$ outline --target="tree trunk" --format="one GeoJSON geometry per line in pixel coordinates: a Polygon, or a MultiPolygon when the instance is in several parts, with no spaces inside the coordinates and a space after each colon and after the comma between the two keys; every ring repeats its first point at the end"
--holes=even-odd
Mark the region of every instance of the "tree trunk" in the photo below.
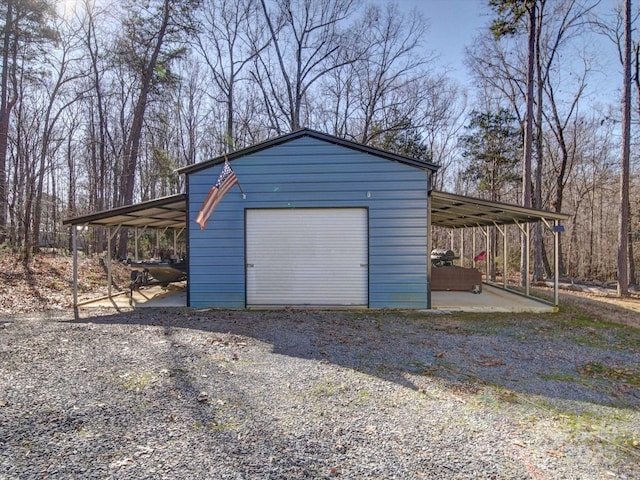
{"type": "Polygon", "coordinates": [[[46,163],[49,150],[49,146],[51,135],[50,113],[56,96],[55,91],[52,96],[45,116],[37,169],[35,173],[36,177],[35,190],[33,193],[33,211],[32,234],[32,240],[31,244],[26,244],[25,248],[29,250],[29,255],[38,251],[39,247],[42,213],[42,201],[44,186],[44,180],[46,168],[46,163]]]}
{"type": "MultiPolygon", "coordinates": [[[[106,202],[107,178],[106,139],[106,123],[103,102],[103,97],[98,60],[98,49],[95,36],[95,26],[93,12],[89,13],[87,38],[86,42],[91,61],[91,65],[93,81],[93,87],[95,92],[96,106],[98,118],[97,135],[93,135],[93,144],[97,143],[98,147],[98,166],[97,171],[95,205],[97,211],[101,211],[107,208],[106,202]]],[[[92,151],[96,147],[92,145],[92,151]]]]}
{"type": "Polygon", "coordinates": [[[630,289],[637,290],[636,277],[636,272],[634,255],[633,240],[632,233],[630,230],[629,234],[628,247],[629,276],[628,277],[630,289]]]}
{"type": "MultiPolygon", "coordinates": [[[[543,82],[542,67],[540,53],[540,33],[542,22],[542,17],[536,26],[535,51],[535,62],[536,78],[538,87],[536,94],[537,99],[536,112],[536,121],[535,150],[536,162],[533,198],[532,204],[534,208],[542,209],[542,186],[543,166],[542,141],[543,133],[542,129],[543,113],[543,82]]],[[[544,251],[543,226],[541,222],[536,222],[533,227],[533,281],[536,282],[543,280],[543,268],[548,262],[544,251]]]]}
{"type": "MultiPolygon", "coordinates": [[[[66,216],[69,217],[75,216],[76,212],[75,200],[76,198],[76,182],[75,163],[72,152],[72,137],[70,134],[67,140],[66,158],[68,173],[67,209],[66,216]]],[[[72,230],[77,227],[73,225],[69,227],[70,229],[70,234],[68,240],[68,250],[72,252],[73,246],[72,230]]]]}
{"type": "Polygon", "coordinates": [[[620,205],[619,228],[619,239],[617,260],[618,292],[619,296],[624,297],[629,296],[629,256],[629,204],[630,162],[631,84],[631,0],[625,0],[624,7],[624,48],[623,69],[624,73],[623,84],[622,111],[622,148],[620,182],[620,205]]]}
{"type": "MultiPolygon", "coordinates": [[[[535,71],[536,27],[537,23],[535,1],[528,8],[529,21],[528,42],[528,52],[527,57],[528,61],[527,72],[526,99],[526,107],[524,131],[523,160],[522,170],[523,174],[522,183],[522,203],[524,207],[531,207],[531,168],[533,139],[534,77],[535,71]]],[[[526,258],[526,240],[523,235],[521,243],[521,283],[524,287],[528,274],[528,258],[526,258]]]]}
{"type": "MultiPolygon", "coordinates": [[[[13,0],[7,0],[7,11],[6,15],[4,33],[2,41],[2,61],[0,85],[0,244],[4,243],[6,239],[7,217],[7,172],[6,168],[8,147],[8,138],[9,122],[11,111],[17,100],[14,90],[13,98],[9,99],[9,71],[11,67],[10,62],[10,51],[14,50],[11,46],[11,34],[13,27],[13,0]]],[[[11,59],[14,66],[15,64],[15,59],[11,59]]]]}
{"type": "MultiPolygon", "coordinates": [[[[119,206],[133,204],[135,182],[139,150],[144,117],[157,63],[164,41],[171,14],[170,1],[165,0],[163,7],[163,19],[156,39],[151,57],[145,67],[141,80],[139,96],[134,109],[132,124],[123,149],[123,170],[119,206]]],[[[125,228],[120,231],[120,240],[118,252],[121,258],[126,258],[128,238],[128,232],[125,228]]]]}

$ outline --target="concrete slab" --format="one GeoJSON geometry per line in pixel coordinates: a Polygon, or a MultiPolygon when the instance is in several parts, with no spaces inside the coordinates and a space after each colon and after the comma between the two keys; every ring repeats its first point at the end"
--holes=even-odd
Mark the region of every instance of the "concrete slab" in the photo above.
{"type": "Polygon", "coordinates": [[[133,307],[135,308],[158,307],[186,307],[186,281],[173,284],[169,284],[166,288],[159,285],[146,286],[134,292],[130,303],[129,292],[120,292],[110,297],[105,297],[85,302],[79,307],[83,308],[102,307],[125,308],[133,307]]]}
{"type": "MultiPolygon", "coordinates": [[[[455,311],[485,313],[496,312],[534,312],[543,313],[552,312],[556,310],[552,305],[495,287],[484,284],[482,294],[474,294],[470,292],[450,291],[444,291],[432,292],[432,309],[443,312],[455,311]]],[[[116,295],[110,298],[103,298],[83,304],[82,308],[101,307],[128,308],[167,307],[186,307],[186,282],[181,282],[164,287],[158,285],[148,286],[134,292],[131,305],[129,301],[128,292],[116,295]]]]}
{"type": "Polygon", "coordinates": [[[544,302],[483,283],[482,293],[476,294],[471,292],[453,291],[442,291],[432,292],[432,309],[446,311],[481,312],[527,312],[548,313],[557,311],[555,307],[544,302]]]}

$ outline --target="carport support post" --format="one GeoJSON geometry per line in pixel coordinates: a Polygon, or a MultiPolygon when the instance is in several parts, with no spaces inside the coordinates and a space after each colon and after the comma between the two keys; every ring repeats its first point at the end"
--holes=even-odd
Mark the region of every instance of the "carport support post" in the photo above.
{"type": "Polygon", "coordinates": [[[488,282],[491,280],[490,275],[490,271],[494,271],[494,269],[489,267],[489,261],[493,262],[493,253],[490,249],[491,245],[490,241],[490,237],[489,226],[486,226],[485,238],[486,246],[486,252],[485,259],[486,257],[485,266],[485,273],[486,281],[488,282]]]}
{"type": "Polygon", "coordinates": [[[564,227],[560,224],[558,219],[554,220],[552,227],[544,217],[540,219],[545,223],[545,224],[552,232],[554,236],[554,306],[557,308],[559,305],[559,283],[560,265],[559,267],[560,259],[560,250],[559,237],[560,233],[564,231],[564,227]]]}
{"type": "Polygon", "coordinates": [[[521,231],[525,239],[526,252],[525,253],[525,266],[527,274],[526,274],[524,279],[525,295],[530,297],[530,283],[529,268],[530,246],[530,224],[526,223],[522,225],[516,221],[515,223],[521,231]]]}
{"type": "Polygon", "coordinates": [[[529,269],[532,267],[528,264],[531,260],[531,226],[526,222],[525,238],[525,242],[527,249],[526,256],[524,260],[524,266],[526,274],[524,281],[524,287],[527,297],[529,296],[531,288],[531,277],[529,274],[529,269]]]}
{"type": "Polygon", "coordinates": [[[488,282],[489,280],[489,274],[488,276],[489,269],[488,265],[489,259],[489,238],[488,234],[489,234],[488,227],[486,227],[486,232],[479,224],[478,226],[479,230],[481,234],[485,236],[485,261],[484,259],[485,265],[485,281],[488,282]]]}
{"type": "Polygon", "coordinates": [[[501,228],[497,223],[493,222],[495,227],[502,236],[503,238],[503,270],[502,274],[503,280],[503,288],[506,289],[507,287],[507,244],[506,229],[506,225],[501,228]]]}
{"type": "Polygon", "coordinates": [[[432,309],[432,293],[431,289],[432,271],[431,253],[432,247],[432,225],[431,221],[432,217],[432,178],[433,172],[427,174],[427,204],[426,227],[427,236],[426,241],[427,252],[426,253],[427,260],[426,264],[427,270],[427,285],[426,298],[427,302],[426,307],[428,310],[432,309]]]}
{"type": "Polygon", "coordinates": [[[476,268],[476,262],[475,258],[477,254],[476,251],[476,227],[472,228],[472,257],[471,255],[472,261],[472,268],[476,268]]]}
{"type": "Polygon", "coordinates": [[[78,300],[78,266],[77,243],[77,231],[78,227],[76,225],[72,225],[72,239],[73,261],[73,306],[77,308],[78,300]]]}
{"type": "Polygon", "coordinates": [[[108,295],[110,299],[112,295],[112,240],[118,232],[121,225],[118,225],[113,233],[111,231],[111,227],[107,227],[108,246],[107,259],[107,271],[108,291],[108,295]]]}
{"type": "Polygon", "coordinates": [[[558,220],[555,220],[554,223],[553,234],[554,232],[554,280],[554,306],[557,307],[559,306],[559,272],[560,274],[559,265],[559,237],[561,230],[558,220]]]}
{"type": "Polygon", "coordinates": [[[139,260],[139,256],[138,251],[139,247],[138,243],[140,238],[145,232],[147,228],[148,227],[144,226],[141,231],[138,231],[138,227],[135,228],[134,249],[135,247],[134,260],[138,261],[139,260]]]}
{"type": "Polygon", "coordinates": [[[112,264],[111,243],[112,238],[111,231],[111,227],[107,227],[107,233],[108,241],[107,250],[108,248],[107,257],[107,272],[108,292],[108,296],[111,297],[112,295],[112,275],[111,268],[112,264]]]}
{"type": "Polygon", "coordinates": [[[174,254],[177,258],[179,260],[182,256],[183,255],[179,255],[177,249],[177,239],[182,233],[185,229],[184,227],[177,231],[174,228],[174,254]]]}
{"type": "Polygon", "coordinates": [[[505,289],[508,287],[507,276],[507,244],[506,225],[504,225],[502,229],[498,228],[502,234],[503,238],[503,286],[505,289]]]}
{"type": "Polygon", "coordinates": [[[178,255],[177,254],[177,233],[176,229],[173,229],[173,255],[177,260],[178,255]]]}

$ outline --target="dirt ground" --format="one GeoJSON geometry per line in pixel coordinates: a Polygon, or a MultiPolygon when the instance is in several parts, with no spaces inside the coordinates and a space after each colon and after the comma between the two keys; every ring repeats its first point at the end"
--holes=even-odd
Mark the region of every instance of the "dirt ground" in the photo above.
{"type": "MultiPolygon", "coordinates": [[[[73,307],[73,262],[71,255],[53,254],[38,254],[29,262],[22,261],[18,255],[5,253],[0,256],[0,315],[5,315],[34,312],[46,310],[61,310],[73,307]]],[[[107,295],[107,278],[106,267],[98,256],[85,257],[81,255],[78,262],[78,292],[80,301],[107,295]]],[[[130,275],[129,269],[123,264],[114,262],[112,289],[116,291],[128,288],[130,275]]]]}
{"type": "Polygon", "coordinates": [[[561,309],[579,309],[584,311],[605,321],[623,324],[637,328],[640,328],[640,299],[636,298],[629,298],[625,299],[580,292],[562,292],[560,295],[560,303],[561,309]]]}

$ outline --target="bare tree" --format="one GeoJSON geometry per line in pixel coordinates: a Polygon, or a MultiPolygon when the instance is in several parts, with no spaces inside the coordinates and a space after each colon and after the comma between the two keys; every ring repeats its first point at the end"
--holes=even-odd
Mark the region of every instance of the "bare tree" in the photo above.
{"type": "Polygon", "coordinates": [[[6,236],[8,191],[7,190],[7,162],[9,129],[12,111],[19,99],[19,75],[18,71],[43,42],[51,41],[55,35],[49,27],[48,23],[53,16],[53,2],[46,0],[7,0],[0,5],[0,19],[4,20],[1,31],[2,35],[2,42],[0,74],[0,243],[4,243],[6,236]]]}
{"type": "MultiPolygon", "coordinates": [[[[263,19],[258,0],[221,0],[216,2],[207,2],[202,14],[200,33],[196,38],[196,45],[199,53],[204,60],[223,100],[225,108],[225,130],[223,142],[227,150],[236,148],[239,139],[235,133],[237,85],[242,79],[243,71],[269,44],[270,38],[265,35],[263,19]]],[[[219,100],[216,95],[212,95],[215,102],[219,100]]]]}
{"type": "MultiPolygon", "coordinates": [[[[524,124],[522,171],[522,205],[531,208],[532,169],[533,133],[534,111],[534,86],[535,78],[536,38],[539,31],[537,25],[537,6],[538,0],[490,0],[490,5],[495,8],[498,16],[492,25],[492,30],[496,38],[506,35],[514,34],[521,20],[526,18],[527,40],[528,45],[527,49],[525,109],[524,124]]],[[[521,242],[521,282],[523,286],[529,274],[529,260],[527,253],[525,236],[523,235],[521,242]]],[[[546,0],[539,0],[543,5],[546,0]]]]}
{"type": "Polygon", "coordinates": [[[304,100],[320,79],[334,70],[353,62],[361,55],[349,37],[346,22],[355,11],[356,0],[276,0],[270,10],[265,0],[260,0],[272,43],[275,67],[267,55],[259,55],[256,69],[253,73],[255,79],[261,88],[268,111],[272,119],[272,128],[278,133],[283,133],[284,128],[294,131],[309,123],[308,106],[304,100]],[[280,121],[286,122],[286,128],[280,121]]]}
{"type": "Polygon", "coordinates": [[[402,127],[389,121],[394,110],[407,112],[418,112],[429,97],[429,84],[420,83],[424,73],[422,69],[434,60],[420,48],[426,32],[426,20],[415,11],[405,14],[399,11],[397,4],[390,3],[383,7],[373,6],[367,11],[360,28],[361,38],[366,55],[362,60],[353,65],[354,74],[358,81],[358,105],[362,119],[357,139],[364,144],[368,144],[376,137],[402,127]],[[428,88],[412,88],[412,84],[417,85],[428,88]]]}
{"type": "MultiPolygon", "coordinates": [[[[586,31],[587,20],[597,1],[566,0],[550,3],[545,0],[505,1],[493,2],[501,15],[493,25],[500,41],[489,42],[488,38],[479,43],[480,48],[470,50],[470,63],[475,73],[506,101],[510,103],[521,119],[524,139],[528,138],[528,125],[532,124],[531,149],[527,154],[527,140],[523,157],[523,177],[530,176],[522,184],[523,204],[529,199],[535,208],[553,208],[559,212],[563,207],[563,195],[580,148],[571,138],[578,120],[579,103],[583,100],[590,71],[587,53],[583,53],[584,62],[560,63],[560,55],[580,42],[586,31]],[[544,182],[543,175],[552,175],[555,180],[550,186],[556,197],[551,199],[543,194],[544,182]],[[562,152],[560,156],[544,156],[545,142],[552,145],[551,150],[562,152]],[[522,103],[533,107],[533,124],[527,118],[530,113],[520,111],[522,103]],[[525,27],[528,34],[526,41],[510,35],[525,27]],[[568,81],[563,74],[570,67],[577,80],[568,81]],[[531,93],[530,64],[532,57],[535,89],[531,93]],[[535,158],[535,175],[531,177],[533,165],[526,165],[528,155],[535,158]],[[558,159],[554,166],[547,165],[552,158],[558,159]],[[532,10],[537,14],[535,20],[530,17],[532,10]],[[532,32],[534,44],[532,52],[532,32]]],[[[534,280],[542,280],[544,270],[549,277],[551,271],[544,247],[542,226],[534,226],[534,280]]],[[[523,244],[521,259],[524,267],[525,248],[523,244]]],[[[580,59],[573,51],[571,57],[580,59]]],[[[523,267],[522,280],[526,273],[523,267]]]]}
{"type": "Polygon", "coordinates": [[[319,93],[325,101],[319,107],[317,112],[316,119],[320,128],[327,132],[340,137],[347,138],[350,131],[350,123],[353,119],[355,112],[356,80],[353,74],[351,67],[347,66],[335,70],[331,72],[323,78],[319,93]]]}
{"type": "MultiPolygon", "coordinates": [[[[615,235],[608,238],[604,229],[611,223],[609,219],[616,215],[613,202],[607,200],[616,197],[617,187],[611,180],[615,175],[614,169],[618,161],[618,147],[614,143],[614,122],[603,122],[599,112],[594,112],[588,117],[582,117],[575,124],[574,140],[580,147],[580,161],[576,161],[571,178],[565,190],[568,210],[574,212],[567,226],[566,243],[566,273],[573,278],[587,278],[603,282],[607,280],[608,270],[607,263],[613,260],[608,246],[615,242],[615,235]]],[[[553,148],[548,154],[557,153],[557,149],[553,148]]]]}
{"type": "MultiPolygon", "coordinates": [[[[580,105],[584,98],[591,69],[588,54],[582,53],[582,58],[575,54],[573,65],[573,80],[568,80],[561,75],[560,57],[572,40],[579,40],[584,33],[588,19],[596,3],[586,3],[573,0],[568,0],[554,5],[550,12],[545,12],[545,4],[541,4],[540,30],[537,40],[536,68],[539,97],[537,103],[537,112],[536,159],[533,207],[543,208],[543,172],[545,168],[543,150],[543,120],[548,125],[552,135],[547,141],[553,143],[552,150],[560,152],[560,156],[546,156],[556,160],[553,165],[554,186],[551,190],[556,193],[550,204],[556,212],[561,212],[564,206],[564,192],[576,162],[580,159],[581,146],[576,139],[580,129],[578,124],[584,120],[578,114],[580,105]]],[[[544,244],[542,240],[542,226],[538,224],[534,230],[534,281],[541,281],[543,265],[547,276],[552,276],[552,271],[544,251],[544,244]]],[[[563,245],[560,241],[560,272],[564,272],[562,251],[563,245]]]]}
{"type": "MultiPolygon", "coordinates": [[[[185,63],[185,69],[188,73],[183,80],[172,93],[173,103],[176,108],[173,113],[174,122],[177,126],[175,152],[179,167],[195,163],[200,159],[215,156],[212,152],[207,152],[204,137],[208,125],[215,123],[213,118],[206,110],[206,97],[207,85],[200,70],[200,65],[191,58],[186,58],[185,63]]],[[[178,182],[183,182],[182,175],[178,182]]]]}
{"type": "Polygon", "coordinates": [[[431,89],[429,98],[423,108],[423,119],[421,123],[424,140],[430,153],[431,161],[440,166],[435,181],[434,188],[444,189],[445,183],[451,180],[452,173],[451,168],[459,153],[457,140],[464,126],[463,118],[467,105],[467,99],[465,91],[461,93],[458,85],[444,77],[437,84],[437,88],[431,89]]]}
{"type": "Polygon", "coordinates": [[[108,148],[108,129],[103,80],[104,70],[101,48],[100,35],[97,25],[104,13],[96,8],[93,0],[84,0],[84,17],[81,22],[84,30],[84,42],[89,65],[89,77],[88,82],[93,94],[86,98],[87,103],[91,102],[91,106],[87,116],[89,120],[88,157],[92,166],[91,173],[89,177],[92,192],[90,196],[90,205],[94,210],[101,211],[107,208],[109,176],[107,146],[108,148]]]}
{"type": "Polygon", "coordinates": [[[78,25],[61,19],[57,22],[56,29],[58,36],[57,48],[49,55],[45,64],[49,66],[48,71],[53,73],[50,80],[43,82],[40,89],[44,94],[44,114],[42,118],[42,124],[40,148],[36,173],[36,183],[32,198],[33,202],[33,244],[26,244],[26,251],[30,252],[38,249],[38,243],[40,236],[43,207],[44,184],[46,176],[54,170],[53,159],[55,151],[61,146],[64,136],[59,133],[64,124],[63,118],[68,108],[83,98],[84,92],[73,85],[86,76],[86,72],[81,68],[82,52],[79,47],[81,42],[78,25]]]}
{"type": "Polygon", "coordinates": [[[182,53],[182,48],[173,44],[181,35],[186,25],[181,22],[185,19],[178,14],[183,8],[188,12],[191,7],[178,0],[162,0],[160,3],[146,8],[142,5],[135,9],[130,7],[130,15],[124,22],[124,33],[119,42],[120,59],[128,64],[137,79],[138,86],[130,128],[124,140],[123,155],[124,160],[119,205],[127,204],[133,202],[137,160],[145,112],[151,94],[156,86],[163,81],[170,80],[170,61],[182,53]]]}
{"type": "MultiPolygon", "coordinates": [[[[640,80],[636,77],[640,71],[640,49],[639,44],[634,45],[632,34],[632,26],[634,21],[631,10],[631,0],[625,0],[621,8],[616,8],[615,22],[609,23],[597,18],[593,22],[598,32],[608,37],[617,47],[620,62],[623,68],[623,83],[621,103],[622,149],[621,156],[619,190],[620,207],[618,239],[617,271],[618,281],[618,294],[627,297],[630,286],[635,284],[635,269],[633,239],[631,230],[632,218],[630,203],[630,157],[632,101],[631,94],[632,83],[636,85],[636,90],[640,95],[640,80]],[[621,252],[626,245],[626,253],[621,252]],[[635,76],[630,74],[635,69],[635,76]],[[622,233],[627,230],[626,236],[622,233]]],[[[640,100],[638,100],[638,113],[640,113],[640,100]]],[[[605,120],[615,117],[611,114],[605,120]]]]}
{"type": "MultiPolygon", "coordinates": [[[[171,61],[183,53],[182,43],[185,33],[194,28],[191,15],[198,2],[183,0],[162,0],[154,4],[129,5],[129,15],[123,23],[124,33],[120,38],[118,52],[121,60],[127,64],[137,81],[138,86],[134,103],[131,125],[124,138],[122,154],[123,164],[118,200],[119,205],[129,204],[133,202],[138,158],[144,118],[150,95],[162,82],[172,81],[171,61]]],[[[126,256],[127,232],[123,231],[121,237],[119,252],[121,256],[126,256]]]]}

